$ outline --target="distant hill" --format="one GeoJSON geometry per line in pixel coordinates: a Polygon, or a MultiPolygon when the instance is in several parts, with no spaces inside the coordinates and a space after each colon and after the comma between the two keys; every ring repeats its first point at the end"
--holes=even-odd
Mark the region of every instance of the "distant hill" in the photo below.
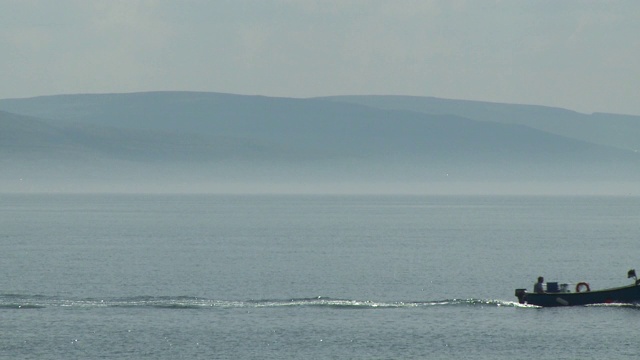
{"type": "Polygon", "coordinates": [[[271,156],[288,157],[291,150],[260,142],[217,136],[202,137],[194,133],[173,132],[150,129],[146,130],[90,125],[79,123],[71,124],[63,122],[59,125],[52,121],[0,111],[0,147],[3,151],[1,157],[26,155],[37,156],[42,159],[58,159],[65,160],[81,157],[94,159],[99,158],[142,162],[169,161],[203,161],[237,159],[255,159],[268,152],[271,156]]]}
{"type": "Polygon", "coordinates": [[[559,135],[598,144],[616,147],[629,150],[640,150],[640,116],[597,113],[591,114],[583,114],[565,109],[542,106],[496,103],[462,100],[454,100],[429,97],[395,96],[336,96],[323,98],[328,100],[346,103],[359,104],[381,109],[413,111],[426,114],[449,114],[475,120],[524,125],[533,128],[559,135]]]}
{"type": "Polygon", "coordinates": [[[197,183],[199,189],[208,189],[207,184],[242,182],[253,183],[422,182],[445,181],[634,181],[640,178],[640,159],[637,152],[629,150],[622,136],[606,136],[616,131],[602,131],[603,136],[591,142],[585,134],[597,137],[596,127],[609,128],[599,122],[614,118],[630,132],[637,130],[632,117],[599,114],[585,122],[580,114],[559,109],[476,103],[455,103],[427,98],[381,97],[349,97],[300,99],[190,92],[150,92],[146,93],[67,95],[0,100],[0,162],[6,170],[0,176],[0,186],[4,181],[7,189],[20,189],[16,179],[32,179],[32,189],[45,188],[47,183],[88,185],[100,183],[100,189],[110,189],[110,184],[156,184],[156,188],[169,189],[172,183],[187,189],[197,183]],[[562,125],[552,132],[537,120],[544,114],[562,125]],[[559,135],[564,131],[572,136],[559,135]]]}

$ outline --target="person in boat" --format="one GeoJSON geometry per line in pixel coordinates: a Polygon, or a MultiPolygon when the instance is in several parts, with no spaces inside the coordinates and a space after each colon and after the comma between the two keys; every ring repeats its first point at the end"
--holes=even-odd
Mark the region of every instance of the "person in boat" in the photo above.
{"type": "Polygon", "coordinates": [[[537,293],[544,293],[544,288],[543,284],[544,282],[544,278],[541,276],[540,276],[534,286],[534,292],[537,293]]]}

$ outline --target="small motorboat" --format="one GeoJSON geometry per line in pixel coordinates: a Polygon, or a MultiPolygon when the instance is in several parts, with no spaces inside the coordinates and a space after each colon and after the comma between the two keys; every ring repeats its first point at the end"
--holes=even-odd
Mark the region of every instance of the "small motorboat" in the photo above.
{"type": "Polygon", "coordinates": [[[518,299],[519,303],[539,306],[544,307],[567,306],[573,306],[595,304],[609,304],[613,303],[632,304],[640,303],[640,281],[638,280],[634,268],[628,271],[628,278],[634,278],[634,283],[630,285],[621,287],[598,290],[591,290],[589,284],[585,282],[581,282],[576,285],[574,293],[569,288],[569,284],[559,284],[556,282],[546,282],[546,288],[533,292],[528,292],[527,289],[515,289],[515,295],[518,299]]]}

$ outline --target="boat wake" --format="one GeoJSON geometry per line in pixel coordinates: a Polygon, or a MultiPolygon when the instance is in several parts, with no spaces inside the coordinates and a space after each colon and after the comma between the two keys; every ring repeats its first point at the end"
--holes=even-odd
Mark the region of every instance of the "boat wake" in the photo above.
{"type": "Polygon", "coordinates": [[[288,299],[232,300],[220,300],[186,296],[142,296],[118,298],[67,298],[55,296],[11,294],[0,294],[0,309],[37,309],[54,307],[77,308],[155,308],[178,309],[241,308],[311,307],[346,309],[383,309],[440,307],[444,306],[519,307],[517,302],[498,300],[464,299],[451,299],[431,301],[407,301],[387,302],[360,300],[337,299],[328,297],[319,297],[288,299]]]}

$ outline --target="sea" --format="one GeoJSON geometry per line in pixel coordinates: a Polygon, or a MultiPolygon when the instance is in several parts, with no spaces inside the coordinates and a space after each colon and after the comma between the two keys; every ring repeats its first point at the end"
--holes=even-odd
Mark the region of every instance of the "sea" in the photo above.
{"type": "Polygon", "coordinates": [[[518,304],[514,295],[515,288],[532,288],[537,277],[570,284],[587,281],[593,289],[627,285],[627,270],[640,266],[640,196],[468,196],[354,195],[0,194],[0,359],[518,359],[532,357],[546,359],[636,359],[640,357],[640,306],[633,304],[543,308],[518,304]]]}

